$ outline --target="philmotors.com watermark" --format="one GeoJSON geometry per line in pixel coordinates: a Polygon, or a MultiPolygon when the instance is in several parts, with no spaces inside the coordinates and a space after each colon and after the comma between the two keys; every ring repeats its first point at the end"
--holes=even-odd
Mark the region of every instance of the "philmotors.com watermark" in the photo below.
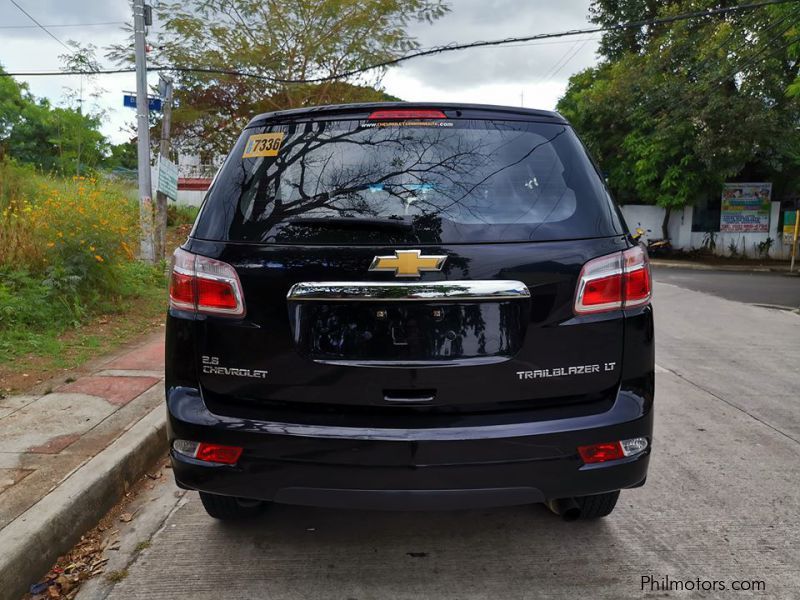
{"type": "Polygon", "coordinates": [[[674,578],[669,576],[642,575],[640,579],[640,591],[657,592],[694,592],[733,591],[762,592],[766,591],[766,581],[754,579],[728,580],[696,578],[692,579],[674,578]]]}

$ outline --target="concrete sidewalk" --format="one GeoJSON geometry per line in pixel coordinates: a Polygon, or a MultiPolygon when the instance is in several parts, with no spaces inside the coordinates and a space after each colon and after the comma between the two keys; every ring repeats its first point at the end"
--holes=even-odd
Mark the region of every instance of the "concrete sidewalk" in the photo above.
{"type": "Polygon", "coordinates": [[[0,597],[18,597],[45,572],[59,555],[71,548],[81,535],[111,508],[132,482],[139,478],[166,449],[165,422],[163,404],[163,377],[164,351],[163,332],[157,332],[135,347],[98,361],[82,376],[50,382],[48,393],[8,397],[0,400],[0,552],[0,597]]]}
{"type": "MultiPolygon", "coordinates": [[[[650,261],[653,266],[660,267],[699,270],[731,271],[740,272],[775,272],[789,274],[789,269],[790,265],[788,261],[784,263],[774,262],[770,262],[763,264],[758,263],[730,264],[715,262],[703,262],[702,259],[694,260],[675,259],[655,258],[651,257],[650,261]]],[[[798,271],[797,265],[794,272],[798,271]]]]}

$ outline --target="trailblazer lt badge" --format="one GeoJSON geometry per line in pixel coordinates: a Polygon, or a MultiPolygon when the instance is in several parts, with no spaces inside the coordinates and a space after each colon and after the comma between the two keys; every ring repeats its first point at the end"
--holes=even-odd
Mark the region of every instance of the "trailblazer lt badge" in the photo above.
{"type": "Polygon", "coordinates": [[[387,271],[394,272],[396,277],[419,277],[422,271],[440,271],[447,259],[447,255],[422,255],[420,250],[395,250],[394,256],[375,256],[369,268],[369,271],[387,271]]]}

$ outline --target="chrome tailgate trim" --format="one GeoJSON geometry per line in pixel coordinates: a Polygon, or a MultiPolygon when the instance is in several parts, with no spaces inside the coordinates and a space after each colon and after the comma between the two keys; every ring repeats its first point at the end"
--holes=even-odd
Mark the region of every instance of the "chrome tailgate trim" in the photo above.
{"type": "Polygon", "coordinates": [[[287,295],[287,301],[422,301],[429,302],[452,301],[500,301],[530,298],[530,292],[523,282],[512,280],[467,280],[445,281],[428,282],[385,282],[343,281],[321,282],[301,282],[293,285],[287,295]]]}

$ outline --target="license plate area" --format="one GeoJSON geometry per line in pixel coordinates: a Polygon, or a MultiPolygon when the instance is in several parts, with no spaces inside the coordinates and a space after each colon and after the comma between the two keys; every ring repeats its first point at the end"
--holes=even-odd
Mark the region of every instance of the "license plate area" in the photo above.
{"type": "Polygon", "coordinates": [[[520,350],[526,329],[524,314],[528,308],[528,301],[513,300],[472,302],[327,302],[323,300],[299,302],[290,308],[295,347],[301,355],[318,362],[392,366],[430,366],[468,362],[497,362],[510,359],[520,350]]]}

